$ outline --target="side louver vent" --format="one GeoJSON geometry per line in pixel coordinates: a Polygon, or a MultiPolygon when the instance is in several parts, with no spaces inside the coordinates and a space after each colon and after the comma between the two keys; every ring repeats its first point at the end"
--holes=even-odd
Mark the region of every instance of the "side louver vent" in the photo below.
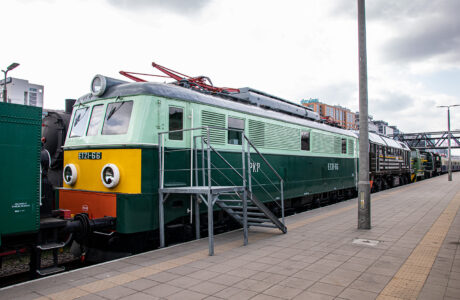
{"type": "Polygon", "coordinates": [[[342,153],[342,139],[339,137],[334,137],[334,149],[333,153],[338,154],[342,153]]]}
{"type": "Polygon", "coordinates": [[[265,136],[265,148],[277,149],[288,150],[299,150],[300,140],[300,130],[279,125],[265,123],[265,131],[273,134],[265,136]]]}
{"type": "Polygon", "coordinates": [[[316,132],[312,132],[312,152],[321,153],[334,153],[334,137],[332,136],[316,132]]]}
{"type": "Polygon", "coordinates": [[[249,121],[249,138],[253,143],[256,147],[264,147],[265,133],[265,128],[264,123],[260,121],[250,120],[249,121]]]}
{"type": "Polygon", "coordinates": [[[354,140],[350,140],[350,138],[347,143],[347,154],[350,155],[354,155],[354,146],[355,148],[354,140]]]}
{"type": "MultiPolygon", "coordinates": [[[[210,126],[224,128],[226,127],[225,122],[225,115],[223,114],[207,111],[203,110],[201,117],[201,122],[202,126],[210,126]]],[[[210,129],[210,140],[211,144],[225,144],[226,138],[226,133],[224,130],[210,129]]],[[[202,135],[205,136],[207,134],[205,129],[202,129],[202,135]]]]}

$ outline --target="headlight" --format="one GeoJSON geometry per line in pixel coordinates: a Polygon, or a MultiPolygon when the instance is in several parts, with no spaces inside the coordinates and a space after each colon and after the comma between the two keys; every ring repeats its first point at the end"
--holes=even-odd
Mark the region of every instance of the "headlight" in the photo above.
{"type": "Polygon", "coordinates": [[[66,184],[71,186],[74,185],[77,180],[77,169],[75,165],[73,164],[67,164],[64,168],[63,173],[63,177],[64,181],[66,184]]]}
{"type": "Polygon", "coordinates": [[[102,168],[101,175],[101,180],[105,187],[109,188],[113,188],[117,186],[119,182],[120,178],[120,174],[119,170],[117,166],[113,164],[107,164],[102,168]]]}
{"type": "Polygon", "coordinates": [[[91,93],[95,96],[101,96],[105,91],[107,82],[106,81],[105,77],[101,75],[96,75],[93,79],[91,83],[91,93]]]}

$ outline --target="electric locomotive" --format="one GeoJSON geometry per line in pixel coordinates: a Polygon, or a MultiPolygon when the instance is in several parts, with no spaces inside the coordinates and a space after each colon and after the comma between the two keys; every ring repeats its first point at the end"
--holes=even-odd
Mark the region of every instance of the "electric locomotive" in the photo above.
{"type": "MultiPolygon", "coordinates": [[[[91,233],[93,237],[87,240],[87,247],[103,240],[113,245],[125,238],[143,236],[131,240],[130,245],[156,238],[158,226],[158,196],[159,178],[158,135],[162,132],[203,127],[219,127],[227,130],[211,129],[209,142],[229,163],[241,158],[241,130],[245,133],[252,143],[266,158],[284,181],[284,199],[288,208],[308,205],[326,198],[339,198],[351,195],[356,192],[357,176],[357,136],[352,132],[315,122],[318,118],[313,112],[304,107],[265,93],[249,88],[219,92],[212,92],[193,88],[193,80],[183,80],[170,84],[147,82],[126,82],[98,75],[92,80],[91,93],[79,98],[75,104],[64,148],[64,186],[59,191],[59,207],[70,211],[71,216],[84,215],[94,221],[108,216],[116,218],[116,226],[108,231],[91,233]]],[[[179,166],[193,165],[193,158],[191,154],[192,136],[184,132],[171,132],[165,135],[164,147],[170,150],[165,160],[179,166]]],[[[165,223],[187,223],[193,208],[187,196],[178,196],[165,203],[165,223]]],[[[196,179],[194,173],[179,167],[168,175],[168,185],[173,186],[187,186],[196,179]]],[[[258,168],[258,161],[250,162],[254,177],[260,175],[261,190],[267,186],[269,180],[263,178],[258,168]]],[[[213,184],[222,184],[223,176],[214,171],[213,184]]],[[[271,201],[261,195],[262,202],[271,201]]]]}

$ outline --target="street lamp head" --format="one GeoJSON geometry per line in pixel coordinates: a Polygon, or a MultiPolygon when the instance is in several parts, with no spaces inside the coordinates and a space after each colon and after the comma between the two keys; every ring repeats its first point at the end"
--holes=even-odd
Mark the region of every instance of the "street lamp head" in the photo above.
{"type": "Polygon", "coordinates": [[[13,70],[14,69],[20,65],[19,63],[12,63],[11,65],[7,67],[7,71],[13,70]]]}
{"type": "Polygon", "coordinates": [[[460,106],[460,104],[456,104],[452,105],[444,105],[436,106],[439,108],[448,108],[453,107],[460,106]]]}

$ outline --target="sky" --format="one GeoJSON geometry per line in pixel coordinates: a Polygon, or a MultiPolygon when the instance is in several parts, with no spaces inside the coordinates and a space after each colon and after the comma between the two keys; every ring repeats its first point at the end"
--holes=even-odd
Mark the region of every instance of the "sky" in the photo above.
{"type": "MultiPolygon", "coordinates": [[[[65,98],[77,98],[89,92],[91,79],[97,74],[122,79],[119,70],[160,74],[150,66],[154,62],[190,76],[207,75],[215,85],[238,88],[248,86],[299,103],[301,99],[317,98],[324,103],[341,105],[358,111],[358,44],[356,0],[140,0],[17,0],[2,2],[2,42],[0,48],[0,68],[4,69],[12,62],[21,63],[18,68],[10,72],[9,76],[28,80],[32,83],[44,85],[44,108],[63,109],[65,98]]],[[[384,120],[406,132],[439,131],[447,129],[446,111],[435,106],[460,103],[460,0],[371,0],[366,2],[369,113],[376,120],[384,120]]],[[[460,130],[460,107],[451,110],[451,128],[460,130]]]]}

